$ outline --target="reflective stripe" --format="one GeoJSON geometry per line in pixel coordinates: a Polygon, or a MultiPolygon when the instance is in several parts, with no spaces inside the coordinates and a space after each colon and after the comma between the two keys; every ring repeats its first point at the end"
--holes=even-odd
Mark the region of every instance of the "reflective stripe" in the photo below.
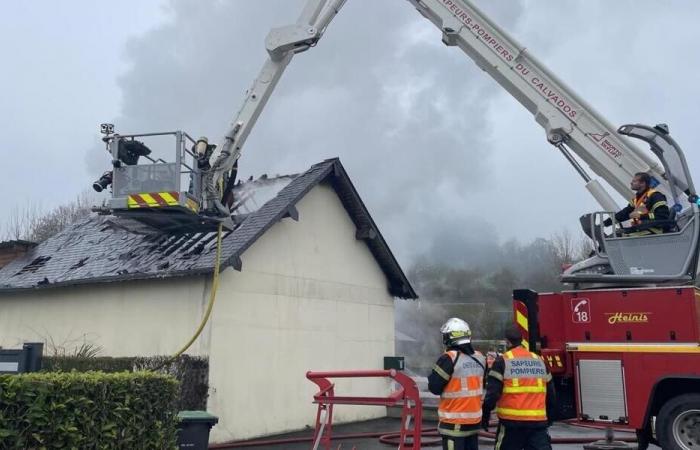
{"type": "Polygon", "coordinates": [[[546,387],[542,386],[527,386],[515,387],[505,386],[502,392],[505,393],[546,393],[546,387]]]}
{"type": "Polygon", "coordinates": [[[655,189],[647,189],[641,197],[637,198],[637,196],[633,197],[632,201],[630,201],[630,204],[636,208],[640,206],[644,205],[650,196],[657,192],[655,189]]]}
{"type": "Polygon", "coordinates": [[[499,373],[494,370],[490,370],[488,374],[489,376],[501,381],[503,381],[503,375],[499,373]]]}
{"type": "Polygon", "coordinates": [[[667,206],[667,202],[665,201],[658,201],[660,202],[656,202],[652,207],[650,211],[651,212],[655,211],[658,207],[663,206],[667,206]]]}
{"type": "Polygon", "coordinates": [[[479,433],[479,430],[459,431],[448,430],[442,429],[438,429],[439,434],[452,437],[465,437],[477,434],[479,433]]]}
{"type": "Polygon", "coordinates": [[[655,227],[653,228],[649,228],[641,231],[629,233],[624,233],[624,236],[632,236],[630,237],[639,236],[646,236],[656,234],[662,234],[663,230],[660,228],[655,227]]]}
{"type": "Polygon", "coordinates": [[[528,324],[527,317],[520,312],[521,311],[516,310],[516,321],[523,329],[527,330],[528,328],[528,324]]]}
{"type": "MultiPolygon", "coordinates": [[[[642,206],[644,206],[647,201],[653,194],[657,192],[655,189],[650,189],[646,190],[643,195],[637,198],[636,194],[630,202],[631,206],[635,207],[635,210],[642,206]]],[[[633,225],[639,225],[642,221],[639,219],[632,219],[633,225]]],[[[651,211],[648,211],[649,218],[654,219],[653,213],[654,207],[652,207],[651,211]]]]}
{"type": "Polygon", "coordinates": [[[499,414],[522,417],[546,417],[546,410],[526,410],[507,408],[500,408],[500,407],[495,410],[499,414]]]}
{"type": "Polygon", "coordinates": [[[159,204],[158,203],[150,194],[146,193],[141,193],[140,195],[143,200],[150,206],[156,206],[159,204]]]}
{"type": "MultiPolygon", "coordinates": [[[[566,346],[567,351],[590,352],[632,352],[655,353],[700,353],[700,344],[696,343],[678,344],[656,343],[630,344],[623,345],[615,343],[609,343],[591,344],[584,342],[582,343],[568,343],[566,346]]],[[[696,295],[696,299],[700,299],[700,291],[696,295]]]]}
{"type": "Polygon", "coordinates": [[[448,381],[450,380],[450,375],[448,374],[441,368],[437,365],[434,365],[433,370],[436,373],[442,378],[448,381]]]}
{"type": "Polygon", "coordinates": [[[450,439],[447,442],[447,450],[455,450],[454,447],[454,441],[450,439]]]}
{"type": "Polygon", "coordinates": [[[525,348],[525,349],[529,349],[529,342],[525,339],[524,338],[521,342],[521,346],[525,348]]]}
{"type": "Polygon", "coordinates": [[[159,194],[168,205],[174,205],[179,204],[179,201],[172,195],[168,192],[161,192],[159,194]]]}
{"type": "Polygon", "coordinates": [[[505,427],[501,425],[500,424],[498,431],[498,435],[495,447],[495,450],[500,450],[501,448],[502,442],[505,435],[505,427]]]}
{"type": "Polygon", "coordinates": [[[475,412],[447,412],[438,410],[438,417],[446,419],[479,419],[483,416],[481,411],[475,412]]]}
{"type": "MultiPolygon", "coordinates": [[[[475,367],[465,367],[461,366],[459,367],[455,367],[455,372],[453,373],[453,377],[464,378],[476,376],[477,377],[483,377],[484,370],[481,366],[475,367]]],[[[473,364],[476,365],[475,361],[473,364]]]]}
{"type": "Polygon", "coordinates": [[[475,397],[483,395],[483,389],[470,390],[462,389],[462,390],[450,392],[444,392],[441,394],[441,398],[458,398],[471,397],[475,397]]]}

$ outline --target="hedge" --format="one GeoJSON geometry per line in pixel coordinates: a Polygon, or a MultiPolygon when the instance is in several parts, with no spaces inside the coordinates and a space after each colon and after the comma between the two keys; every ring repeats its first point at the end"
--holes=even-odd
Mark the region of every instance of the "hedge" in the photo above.
{"type": "Polygon", "coordinates": [[[93,371],[114,372],[152,370],[175,377],[179,382],[180,387],[177,404],[177,410],[206,410],[206,406],[208,394],[208,359],[204,357],[182,355],[174,360],[167,356],[137,357],[66,357],[60,356],[44,357],[42,361],[43,371],[55,372],[59,371],[68,372],[75,370],[80,372],[93,371]]]}
{"type": "Polygon", "coordinates": [[[177,419],[175,406],[178,390],[178,383],[173,377],[154,373],[126,373],[73,372],[69,373],[33,373],[17,375],[0,375],[0,449],[175,449],[177,419]]]}

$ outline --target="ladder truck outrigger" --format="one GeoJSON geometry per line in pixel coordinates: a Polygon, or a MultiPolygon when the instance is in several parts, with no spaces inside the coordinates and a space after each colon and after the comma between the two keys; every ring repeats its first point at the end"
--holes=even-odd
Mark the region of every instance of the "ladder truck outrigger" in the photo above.
{"type": "MultiPolygon", "coordinates": [[[[514,319],[524,332],[528,346],[542,355],[554,375],[561,404],[556,418],[636,430],[641,440],[659,443],[664,449],[700,449],[700,293],[694,286],[697,272],[700,228],[698,197],[682,150],[671,137],[667,125],[648,126],[635,123],[614,127],[468,0],[406,0],[440,30],[444,44],[460,48],[528,110],[545,130],[546,138],[572,165],[603,210],[581,217],[581,224],[593,242],[593,256],[566,269],[561,279],[573,288],[555,293],[537,293],[523,288],[513,292],[514,319]],[[666,233],[639,237],[623,236],[613,214],[619,207],[596,175],[625,199],[633,194],[627,184],[637,172],[648,172],[655,186],[668,198],[672,217],[666,233]],[[642,151],[632,140],[643,143],[648,150],[642,151]]],[[[170,232],[213,230],[220,225],[231,230],[231,190],[236,179],[237,163],[246,140],[292,57],[316,45],[346,0],[308,0],[296,24],[271,30],[266,40],[268,57],[218,149],[204,138],[195,140],[183,131],[119,136],[110,124],[103,124],[104,140],[112,156],[114,169],[95,183],[102,189],[112,184],[112,199],[97,211],[133,218],[170,232]],[[148,147],[139,140],[162,135],[175,137],[175,162],[152,158],[148,147]],[[139,165],[140,156],[149,161],[139,165]]]]}

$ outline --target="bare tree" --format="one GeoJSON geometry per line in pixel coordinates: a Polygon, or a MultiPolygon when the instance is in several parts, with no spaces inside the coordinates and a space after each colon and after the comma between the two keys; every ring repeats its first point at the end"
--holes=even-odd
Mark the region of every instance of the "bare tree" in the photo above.
{"type": "Polygon", "coordinates": [[[572,234],[567,228],[563,230],[553,234],[550,239],[557,258],[563,263],[572,263],[576,256],[577,250],[577,246],[572,234]]]}
{"type": "Polygon", "coordinates": [[[46,212],[36,203],[27,204],[24,208],[17,207],[12,210],[0,235],[3,240],[26,240],[34,242],[41,242],[63,230],[67,226],[90,214],[90,206],[93,198],[85,191],[69,204],[60,205],[46,212]]]}
{"type": "Polygon", "coordinates": [[[28,231],[31,229],[32,225],[42,214],[40,206],[36,203],[30,203],[21,208],[17,206],[12,209],[8,218],[1,236],[3,240],[18,240],[23,239],[28,240],[28,231]]]}

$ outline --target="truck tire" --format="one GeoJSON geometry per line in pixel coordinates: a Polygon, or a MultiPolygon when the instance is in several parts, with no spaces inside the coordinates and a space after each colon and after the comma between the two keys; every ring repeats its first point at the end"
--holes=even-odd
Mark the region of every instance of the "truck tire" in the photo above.
{"type": "Polygon", "coordinates": [[[700,394],[687,394],[672,398],[665,403],[659,412],[656,424],[657,438],[663,450],[695,450],[700,449],[700,394]]]}

